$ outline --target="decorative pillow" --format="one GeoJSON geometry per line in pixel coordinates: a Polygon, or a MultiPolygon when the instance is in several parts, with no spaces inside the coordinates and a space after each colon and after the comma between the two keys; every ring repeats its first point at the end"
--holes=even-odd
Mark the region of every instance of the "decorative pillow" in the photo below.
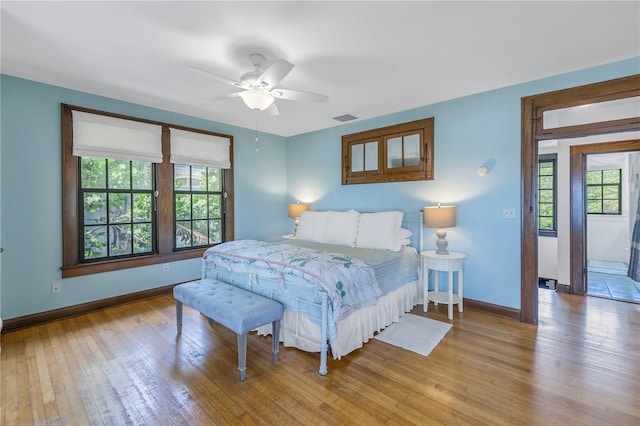
{"type": "Polygon", "coordinates": [[[344,212],[330,211],[328,212],[325,225],[324,242],[330,244],[336,244],[355,247],[358,230],[358,226],[360,217],[360,213],[354,210],[350,210],[344,212]]]}
{"type": "Polygon", "coordinates": [[[362,248],[383,249],[394,251],[398,251],[401,249],[400,236],[400,232],[403,216],[403,212],[397,211],[385,211],[387,212],[369,213],[361,213],[356,243],[356,247],[362,248]]]}
{"type": "Polygon", "coordinates": [[[319,242],[323,242],[325,226],[328,212],[305,211],[301,214],[295,237],[293,238],[298,239],[319,242]]]}

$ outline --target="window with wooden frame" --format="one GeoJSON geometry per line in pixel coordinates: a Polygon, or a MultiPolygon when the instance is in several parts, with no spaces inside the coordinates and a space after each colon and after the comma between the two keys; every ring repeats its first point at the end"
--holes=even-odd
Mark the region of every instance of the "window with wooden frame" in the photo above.
{"type": "Polygon", "coordinates": [[[182,260],[201,256],[205,247],[233,239],[233,175],[231,170],[233,143],[231,136],[62,104],[63,259],[62,272],[63,278],[182,260]],[[219,163],[205,154],[222,157],[219,163]],[[149,145],[148,152],[139,147],[149,145]],[[188,170],[188,178],[182,176],[188,170]]]}
{"type": "Polygon", "coordinates": [[[557,237],[557,154],[543,154],[538,156],[538,236],[557,237]]]}
{"type": "Polygon", "coordinates": [[[385,182],[428,180],[433,180],[433,139],[434,117],[425,119],[342,136],[342,185],[353,184],[385,182]]]}

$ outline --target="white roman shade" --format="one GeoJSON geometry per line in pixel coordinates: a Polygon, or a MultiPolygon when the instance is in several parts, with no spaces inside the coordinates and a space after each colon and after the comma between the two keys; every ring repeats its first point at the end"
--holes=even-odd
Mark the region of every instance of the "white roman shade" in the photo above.
{"type": "Polygon", "coordinates": [[[158,163],[162,163],[162,126],[137,121],[117,118],[103,115],[87,113],[73,110],[72,114],[73,120],[73,155],[83,157],[112,158],[126,160],[134,160],[158,163]]]}
{"type": "Polygon", "coordinates": [[[171,140],[171,155],[170,162],[176,164],[185,164],[230,169],[230,139],[226,137],[216,136],[170,128],[171,140]]]}

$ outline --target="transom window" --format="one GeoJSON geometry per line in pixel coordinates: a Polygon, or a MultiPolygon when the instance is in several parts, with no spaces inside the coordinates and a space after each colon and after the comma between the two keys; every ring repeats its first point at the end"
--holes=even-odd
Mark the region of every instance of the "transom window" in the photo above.
{"type": "Polygon", "coordinates": [[[608,170],[595,170],[587,171],[587,214],[596,214],[621,215],[621,181],[622,169],[610,169],[608,170]]]}
{"type": "Polygon", "coordinates": [[[538,227],[539,235],[544,236],[557,236],[557,154],[547,154],[538,156],[538,227]]]}
{"type": "Polygon", "coordinates": [[[402,181],[429,180],[433,179],[433,132],[434,118],[425,119],[348,135],[342,136],[342,185],[351,184],[402,181]]]}

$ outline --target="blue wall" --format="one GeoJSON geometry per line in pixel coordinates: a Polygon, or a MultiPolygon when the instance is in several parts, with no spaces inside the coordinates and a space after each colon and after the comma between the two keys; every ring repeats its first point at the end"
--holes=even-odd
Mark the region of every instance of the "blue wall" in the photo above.
{"type": "Polygon", "coordinates": [[[233,135],[234,141],[235,238],[277,239],[292,224],[287,216],[286,139],[279,136],[260,134],[259,152],[255,152],[255,131],[186,116],[8,76],[1,75],[1,191],[2,245],[5,249],[1,259],[1,312],[4,319],[17,317],[199,278],[201,268],[199,258],[171,263],[169,272],[162,272],[162,265],[156,265],[61,280],[61,163],[61,131],[60,104],[64,103],[233,135]],[[55,282],[62,283],[63,294],[51,296],[51,284],[55,282]]]}
{"type": "MultiPolygon", "coordinates": [[[[628,60],[487,92],[380,117],[346,124],[338,127],[288,138],[287,174],[290,200],[299,200],[311,203],[314,210],[354,208],[361,211],[373,211],[393,209],[415,213],[416,220],[422,207],[440,202],[457,205],[457,226],[447,230],[448,249],[467,254],[464,270],[465,297],[507,307],[520,309],[520,261],[521,105],[521,97],[640,73],[640,57],[628,60]],[[341,135],[434,116],[435,162],[434,173],[435,179],[431,181],[341,186],[341,135]],[[516,219],[506,219],[502,217],[504,208],[516,208],[516,219]],[[481,178],[475,171],[484,163],[490,167],[490,174],[481,178]]],[[[435,249],[435,230],[425,228],[425,249],[435,249]]]]}
{"type": "MultiPolygon", "coordinates": [[[[465,297],[518,309],[520,302],[520,97],[640,73],[640,57],[462,98],[288,138],[260,134],[260,152],[255,152],[254,131],[8,76],[1,75],[0,208],[2,244],[6,251],[1,256],[0,281],[0,312],[5,319],[41,312],[197,278],[200,273],[200,259],[172,262],[168,273],[158,265],[61,280],[61,205],[60,102],[234,135],[235,237],[275,240],[290,230],[292,225],[286,211],[288,202],[298,201],[310,202],[314,210],[354,208],[363,211],[395,209],[415,213],[415,221],[421,208],[439,202],[456,204],[458,208],[458,226],[448,230],[449,248],[468,254],[465,266],[465,297]],[[434,181],[341,186],[341,135],[432,116],[435,117],[435,177],[434,181]],[[50,288],[53,282],[62,282],[64,294],[52,296],[50,288]],[[516,208],[516,219],[502,219],[502,208],[516,208]],[[487,177],[479,177],[475,170],[485,163],[492,169],[487,177]]],[[[434,230],[425,229],[426,248],[433,247],[434,230]]]]}

